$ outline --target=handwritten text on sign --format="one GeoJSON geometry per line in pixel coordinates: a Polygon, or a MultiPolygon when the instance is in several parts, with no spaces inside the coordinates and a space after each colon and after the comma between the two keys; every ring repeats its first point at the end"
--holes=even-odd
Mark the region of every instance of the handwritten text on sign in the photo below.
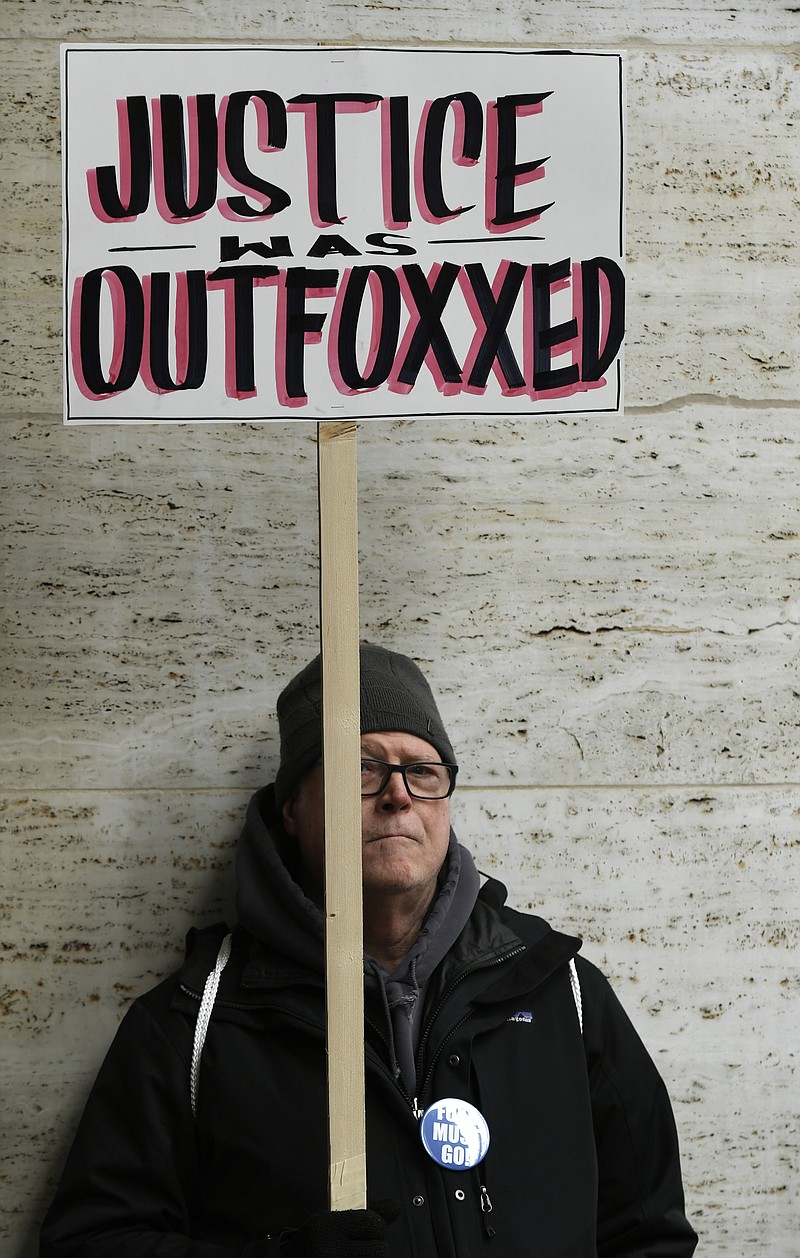
{"type": "Polygon", "coordinates": [[[621,349],[624,331],[622,74],[620,54],[454,53],[415,50],[113,47],[82,45],[63,49],[66,295],[66,422],[237,420],[610,411],[621,408],[621,349]]]}

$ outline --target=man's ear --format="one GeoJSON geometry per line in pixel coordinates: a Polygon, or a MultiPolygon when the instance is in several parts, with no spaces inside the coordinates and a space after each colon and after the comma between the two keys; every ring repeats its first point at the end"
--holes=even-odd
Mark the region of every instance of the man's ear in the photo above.
{"type": "Polygon", "coordinates": [[[282,813],[284,828],[287,834],[294,837],[297,832],[297,828],[294,814],[295,798],[293,793],[284,803],[282,809],[282,813]]]}

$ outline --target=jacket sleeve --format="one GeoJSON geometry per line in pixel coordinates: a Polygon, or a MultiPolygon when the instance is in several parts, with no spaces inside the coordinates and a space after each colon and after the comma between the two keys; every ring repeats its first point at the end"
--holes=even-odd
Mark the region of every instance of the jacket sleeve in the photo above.
{"type": "Polygon", "coordinates": [[[579,958],[577,963],[584,997],[586,1051],[599,1172],[597,1249],[599,1258],[691,1258],[697,1243],[697,1237],[686,1219],[677,1134],[669,1098],[660,1075],[607,981],[593,966],[579,958]]]}
{"type": "Polygon", "coordinates": [[[277,1258],[279,1241],[266,1238],[236,1245],[191,1238],[192,1203],[198,1192],[193,1118],[190,1110],[187,1061],[145,1004],[137,1001],[126,1015],[93,1087],[64,1170],[62,1179],[41,1231],[40,1258],[166,1258],[277,1258]]]}

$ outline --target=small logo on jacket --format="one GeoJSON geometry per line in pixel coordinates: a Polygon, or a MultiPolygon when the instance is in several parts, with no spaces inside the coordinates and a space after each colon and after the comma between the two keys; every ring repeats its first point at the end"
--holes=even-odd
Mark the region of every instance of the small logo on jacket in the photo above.
{"type": "Polygon", "coordinates": [[[527,1011],[519,1011],[507,1019],[509,1022],[533,1024],[534,1019],[534,1013],[527,1011]]]}

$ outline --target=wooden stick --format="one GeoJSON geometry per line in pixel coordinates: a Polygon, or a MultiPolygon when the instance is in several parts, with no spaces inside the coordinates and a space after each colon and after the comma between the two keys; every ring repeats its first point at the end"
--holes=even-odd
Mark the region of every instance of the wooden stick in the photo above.
{"type": "Polygon", "coordinates": [[[332,1210],[366,1207],[363,969],[363,939],[360,782],[360,717],[356,425],[351,422],[318,424],[318,454],[320,541],[320,584],[323,722],[323,764],[325,803],[326,969],[329,1137],[330,1160],[329,1199],[332,1210]]]}

